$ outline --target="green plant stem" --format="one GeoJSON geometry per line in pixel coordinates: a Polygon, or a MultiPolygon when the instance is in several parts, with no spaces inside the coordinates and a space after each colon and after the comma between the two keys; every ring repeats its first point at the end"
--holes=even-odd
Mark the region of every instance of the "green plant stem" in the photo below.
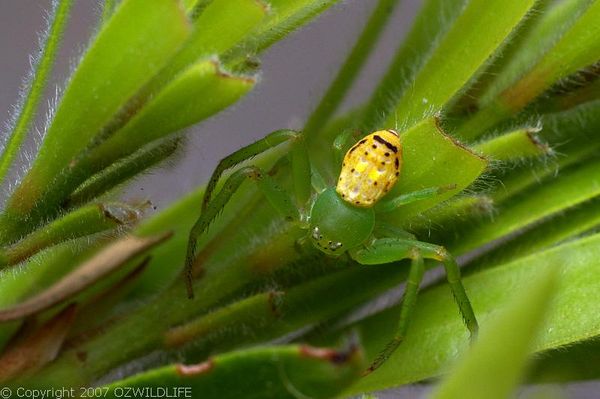
{"type": "Polygon", "coordinates": [[[94,204],[82,207],[66,215],[35,231],[20,241],[0,251],[3,263],[1,267],[11,266],[21,262],[44,249],[62,242],[69,240],[115,229],[123,226],[130,225],[137,221],[141,215],[141,209],[122,203],[105,203],[103,204],[94,204]]]}
{"type": "Polygon", "coordinates": [[[226,329],[234,329],[238,331],[246,328],[250,325],[259,325],[266,326],[272,323],[281,316],[280,309],[285,293],[278,291],[271,291],[249,297],[219,309],[208,314],[167,331],[164,336],[164,344],[166,348],[176,348],[194,341],[196,346],[198,340],[214,335],[222,335],[226,329]]]}
{"type": "Polygon", "coordinates": [[[379,0],[368,21],[351,51],[334,80],[319,103],[306,122],[304,130],[308,137],[318,134],[336,111],[363,66],[374,49],[375,45],[387,23],[390,17],[399,3],[399,0],[379,0]]]}
{"type": "Polygon", "coordinates": [[[557,215],[529,229],[481,256],[474,259],[465,265],[467,274],[471,274],[477,271],[515,260],[545,249],[590,231],[600,226],[600,198],[595,198],[563,213],[557,215]]]}
{"type": "Polygon", "coordinates": [[[462,10],[465,0],[426,0],[418,14],[409,33],[398,49],[386,73],[374,91],[365,108],[361,113],[359,127],[367,131],[371,131],[382,127],[385,120],[387,119],[416,73],[426,59],[455,20],[462,10]]]}
{"type": "Polygon", "coordinates": [[[8,140],[4,147],[0,160],[0,183],[4,180],[21,145],[26,136],[36,112],[41,98],[44,92],[49,77],[51,73],[55,57],[60,45],[65,26],[68,21],[73,0],[61,0],[56,3],[53,13],[51,23],[47,34],[46,41],[33,72],[27,95],[21,107],[13,129],[9,136],[8,140]]]}
{"type": "Polygon", "coordinates": [[[561,79],[565,78],[581,69],[591,65],[600,59],[600,26],[597,22],[600,18],[600,1],[594,1],[581,16],[551,49],[516,82],[488,101],[481,110],[476,113],[459,128],[460,136],[469,140],[475,139],[499,122],[517,113],[523,109],[543,92],[561,79]]]}
{"type": "Polygon", "coordinates": [[[144,148],[124,159],[111,165],[103,171],[86,181],[73,192],[65,202],[65,206],[70,207],[75,207],[86,203],[106,193],[121,184],[137,176],[141,173],[153,167],[156,167],[176,152],[180,143],[180,138],[175,138],[148,148],[144,148]]]}
{"type": "Polygon", "coordinates": [[[498,161],[516,161],[528,158],[536,158],[542,156],[551,154],[551,150],[549,146],[538,138],[536,134],[540,129],[523,128],[510,132],[501,135],[473,146],[473,149],[482,153],[498,161]]]}
{"type": "Polygon", "coordinates": [[[527,14],[534,3],[534,0],[523,0],[516,2],[507,2],[503,0],[470,0],[449,30],[444,36],[435,50],[415,77],[410,86],[398,103],[394,114],[388,116],[386,126],[393,127],[399,119],[401,127],[408,127],[428,116],[436,114],[458,93],[463,89],[473,75],[494,53],[511,32],[527,14]]]}
{"type": "Polygon", "coordinates": [[[476,226],[470,226],[467,231],[462,232],[451,247],[452,251],[456,253],[464,253],[499,238],[515,232],[544,218],[563,211],[600,195],[600,186],[588,183],[597,180],[600,176],[600,162],[596,160],[582,165],[576,166],[565,171],[558,177],[552,181],[529,190],[503,204],[493,222],[482,223],[476,226]]]}
{"type": "Polygon", "coordinates": [[[252,37],[248,37],[221,57],[226,65],[234,65],[238,64],[250,56],[255,55],[265,50],[279,40],[283,38],[303,25],[310,20],[338,2],[340,0],[270,0],[269,3],[273,11],[257,29],[252,37]]]}

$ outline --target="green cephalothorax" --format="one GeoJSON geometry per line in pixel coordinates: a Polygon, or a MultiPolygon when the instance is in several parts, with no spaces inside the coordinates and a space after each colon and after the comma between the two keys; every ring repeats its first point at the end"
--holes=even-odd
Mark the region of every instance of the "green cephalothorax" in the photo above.
{"type": "Polygon", "coordinates": [[[333,187],[327,189],[318,195],[315,201],[310,214],[310,235],[312,243],[320,250],[330,255],[339,255],[364,243],[372,234],[375,224],[375,214],[373,208],[361,208],[353,206],[341,199],[333,187]]]}
{"type": "Polygon", "coordinates": [[[387,194],[401,177],[403,156],[401,136],[391,130],[379,130],[353,144],[348,142],[349,134],[335,140],[334,150],[341,156],[344,149],[349,148],[343,158],[336,187],[319,184],[319,193],[311,196],[312,185],[311,172],[320,177],[320,171],[311,164],[302,133],[289,130],[278,130],[222,159],[213,173],[205,192],[201,215],[190,232],[185,266],[189,298],[193,298],[193,280],[198,277],[194,270],[198,237],[205,232],[243,182],[251,180],[280,217],[307,230],[307,237],[319,251],[333,257],[346,253],[359,264],[374,265],[396,262],[406,258],[412,260],[404,295],[398,324],[393,338],[365,372],[370,373],[383,364],[405,338],[424,270],[424,258],[443,262],[451,290],[468,329],[474,337],[478,327],[471,305],[460,279],[460,273],[456,261],[443,247],[419,241],[411,234],[402,230],[399,226],[388,225],[375,215],[399,211],[405,204],[433,197],[446,191],[448,187],[431,187],[389,198],[387,194]],[[212,194],[224,171],[286,141],[290,142],[290,152],[293,192],[288,192],[278,186],[276,178],[254,166],[243,166],[230,175],[214,198],[212,194]],[[310,208],[309,223],[305,223],[303,211],[310,208]]]}

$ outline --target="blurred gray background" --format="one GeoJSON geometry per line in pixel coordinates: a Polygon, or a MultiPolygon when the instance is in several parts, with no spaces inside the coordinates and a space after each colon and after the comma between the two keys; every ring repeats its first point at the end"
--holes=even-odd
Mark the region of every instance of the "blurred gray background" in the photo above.
{"type": "MultiPolygon", "coordinates": [[[[149,198],[160,209],[205,181],[218,161],[224,156],[276,129],[285,128],[300,128],[312,109],[317,103],[360,31],[376,1],[372,0],[346,0],[331,9],[307,27],[275,45],[263,55],[261,79],[256,89],[232,108],[201,124],[189,129],[190,143],[174,166],[153,173],[138,180],[126,194],[130,198],[149,198]]],[[[38,33],[44,29],[46,12],[50,7],[51,0],[0,0],[0,120],[8,120],[24,77],[29,69],[29,57],[37,48],[38,33]]],[[[343,108],[358,104],[368,96],[409,27],[421,0],[403,0],[391,20],[380,43],[357,82],[343,108]]],[[[78,0],[75,6],[48,90],[48,100],[54,99],[57,87],[61,87],[89,40],[101,10],[96,0],[78,0]]],[[[580,383],[567,386],[530,387],[521,397],[532,397],[591,399],[600,397],[595,383],[580,383]]],[[[380,399],[423,397],[427,389],[417,386],[380,394],[380,399]]],[[[47,101],[43,104],[37,127],[41,130],[48,105],[47,101]]],[[[30,157],[24,156],[18,172],[25,168],[30,157]]],[[[35,154],[32,139],[27,147],[28,154],[35,154]]],[[[3,198],[8,193],[4,187],[3,198]]]]}

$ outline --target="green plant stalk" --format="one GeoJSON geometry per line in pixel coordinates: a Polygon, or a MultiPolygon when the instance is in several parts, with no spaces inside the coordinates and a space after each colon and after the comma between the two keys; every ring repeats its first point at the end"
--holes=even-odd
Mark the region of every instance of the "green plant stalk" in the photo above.
{"type": "Polygon", "coordinates": [[[160,73],[144,88],[142,95],[147,96],[157,93],[174,77],[192,65],[203,59],[211,56],[223,54],[247,37],[252,31],[258,27],[269,13],[269,4],[261,0],[212,0],[203,10],[201,14],[193,21],[194,29],[188,40],[180,50],[174,56],[160,73]]]}
{"type": "Polygon", "coordinates": [[[499,94],[517,81],[531,66],[536,64],[552,46],[559,40],[566,30],[571,27],[590,4],[592,0],[568,0],[553,4],[549,7],[545,6],[544,12],[536,11],[537,16],[530,18],[533,22],[533,26],[524,34],[519,32],[521,44],[512,56],[504,54],[501,59],[506,61],[501,69],[496,71],[491,71],[489,85],[486,90],[483,90],[475,100],[475,109],[480,109],[490,104],[499,94]]]}
{"type": "Polygon", "coordinates": [[[339,1],[340,0],[270,0],[269,3],[273,11],[270,15],[257,29],[252,36],[245,39],[221,57],[225,65],[234,65],[238,64],[250,56],[256,55],[263,51],[295,30],[339,1]]]}
{"type": "MultiPolygon", "coordinates": [[[[44,385],[51,381],[67,381],[74,386],[87,384],[104,373],[122,363],[153,349],[164,347],[164,337],[169,325],[178,325],[207,310],[209,303],[215,300],[214,292],[208,292],[208,286],[217,283],[222,289],[236,280],[238,287],[240,274],[237,270],[233,276],[228,276],[229,284],[223,285],[224,276],[206,276],[198,288],[203,288],[204,295],[201,301],[189,302],[173,307],[174,302],[181,301],[185,288],[182,281],[178,282],[151,303],[118,322],[102,335],[68,350],[49,368],[35,376],[35,382],[44,385]],[[81,366],[81,360],[77,357],[77,353],[85,353],[87,357],[85,371],[81,366]],[[111,350],[107,350],[108,342],[112,342],[111,350]],[[133,336],[138,337],[132,341],[133,336]]],[[[406,276],[407,268],[392,265],[379,267],[354,267],[300,286],[291,290],[283,296],[279,308],[282,316],[276,318],[276,323],[265,326],[260,320],[260,314],[244,315],[258,324],[248,323],[248,327],[258,327],[249,342],[264,341],[278,337],[302,327],[308,322],[316,322],[325,318],[332,317],[361,303],[384,289],[388,289],[403,280],[406,276]],[[367,280],[369,284],[362,290],[355,290],[348,296],[347,284],[359,284],[367,280]],[[335,300],[342,294],[349,299],[344,301],[335,300]]],[[[229,349],[233,346],[245,343],[249,339],[239,329],[234,335],[235,340],[206,337],[212,349],[229,349]]],[[[210,313],[204,320],[210,320],[210,313]]],[[[231,271],[231,265],[225,265],[231,271]]],[[[261,308],[259,314],[265,313],[261,308]]]]}
{"type": "Polygon", "coordinates": [[[466,273],[470,273],[518,259],[543,250],[590,231],[600,226],[600,200],[596,198],[581,205],[542,222],[504,243],[465,264],[466,273]]]}
{"type": "Polygon", "coordinates": [[[544,115],[538,123],[544,128],[537,134],[540,138],[554,148],[558,154],[555,162],[549,165],[544,164],[525,168],[519,168],[502,176],[503,185],[492,195],[495,202],[501,202],[508,199],[539,182],[547,179],[553,175],[558,168],[562,169],[590,158],[600,147],[600,143],[596,138],[600,120],[598,111],[600,107],[600,100],[560,113],[544,115]]]}
{"type": "Polygon", "coordinates": [[[502,399],[510,397],[524,379],[524,375],[530,362],[530,354],[534,346],[536,337],[540,335],[551,300],[558,287],[556,270],[550,268],[528,287],[517,294],[501,313],[488,322],[480,334],[476,343],[431,393],[431,399],[453,399],[457,398],[470,399],[486,398],[491,399],[502,399]]]}
{"type": "Polygon", "coordinates": [[[92,150],[81,161],[81,168],[97,171],[134,152],[143,146],[156,140],[162,139],[171,134],[211,116],[235,102],[250,91],[257,81],[251,77],[230,74],[223,70],[218,62],[214,60],[202,60],[192,65],[174,79],[143,108],[123,127],[96,148],[92,150]],[[211,96],[203,101],[198,101],[198,97],[207,96],[209,92],[211,96]]]}
{"type": "Polygon", "coordinates": [[[306,122],[304,130],[309,138],[318,134],[327,123],[338,108],[375,46],[390,17],[399,3],[399,0],[379,0],[364,28],[355,44],[335,78],[317,106],[311,114],[306,122]]]}
{"type": "MultiPolygon", "coordinates": [[[[232,322],[227,332],[201,336],[185,354],[192,359],[204,358],[215,351],[223,352],[258,342],[268,342],[285,336],[307,326],[314,326],[325,320],[331,320],[341,315],[345,315],[379,294],[397,286],[406,280],[409,268],[407,263],[398,262],[393,264],[371,267],[351,264],[337,265],[341,269],[308,281],[304,281],[287,289],[281,297],[277,307],[277,313],[270,324],[265,324],[261,317],[265,311],[261,309],[250,315],[245,315],[246,319],[252,318],[253,321],[246,323],[243,328],[232,322]],[[361,282],[369,281],[359,290],[348,291],[348,287],[360,286],[361,282]],[[338,300],[343,295],[344,301],[338,300]]],[[[210,320],[210,314],[203,318],[210,320]]]]}
{"type": "MultiPolygon", "coordinates": [[[[544,128],[537,134],[544,142],[548,142],[557,154],[556,158],[543,158],[542,163],[518,166],[507,171],[497,171],[497,178],[502,180],[502,184],[491,194],[484,215],[489,214],[491,203],[501,205],[536,185],[545,184],[555,177],[558,171],[590,160],[600,149],[600,143],[595,137],[599,122],[597,109],[600,102],[594,102],[575,109],[556,114],[544,115],[538,122],[544,128]]],[[[446,231],[449,225],[439,228],[435,212],[429,212],[423,217],[411,220],[410,227],[421,236],[433,236],[438,240],[445,241],[454,241],[458,232],[470,231],[477,220],[481,219],[482,213],[476,208],[471,217],[455,218],[451,229],[446,231]]],[[[465,215],[469,212],[469,205],[465,204],[466,208],[462,211],[456,208],[457,214],[465,215]]]]}
{"type": "MultiPolygon", "coordinates": [[[[454,100],[452,106],[447,110],[450,115],[463,116],[477,109],[480,97],[489,90],[491,86],[496,84],[499,75],[506,73],[506,69],[510,69],[515,59],[523,55],[525,47],[530,43],[536,43],[538,49],[543,46],[538,44],[542,40],[546,39],[557,31],[556,26],[546,22],[550,14],[563,17],[558,22],[563,22],[564,14],[557,12],[557,8],[567,3],[579,2],[591,0],[568,0],[557,5],[553,0],[538,0],[527,17],[521,22],[511,34],[510,38],[498,50],[498,55],[488,61],[472,78],[472,83],[468,89],[461,93],[459,97],[454,100]],[[542,25],[547,26],[549,31],[542,35],[535,35],[542,25]]],[[[560,29],[565,29],[569,27],[560,25],[560,29]]]]}
{"type": "Polygon", "coordinates": [[[134,178],[150,168],[157,167],[176,152],[181,142],[180,138],[176,138],[158,144],[149,148],[143,148],[130,156],[118,162],[113,164],[99,174],[94,176],[85,182],[80,186],[70,195],[65,204],[68,207],[77,207],[105,194],[119,185],[134,178]]]}
{"type": "Polygon", "coordinates": [[[573,142],[558,148],[558,154],[567,154],[563,156],[559,156],[547,163],[543,163],[531,166],[525,165],[514,170],[509,171],[502,176],[502,186],[497,189],[491,196],[495,204],[508,201],[514,197],[536,185],[543,184],[549,181],[561,170],[592,159],[593,155],[600,149],[600,145],[593,143],[589,143],[573,142]]]}
{"type": "Polygon", "coordinates": [[[489,215],[493,209],[493,202],[492,198],[486,195],[475,195],[471,196],[463,196],[446,202],[410,220],[410,231],[415,233],[419,237],[426,237],[430,235],[431,230],[451,230],[452,224],[462,220],[468,220],[485,215],[489,215]]]}
{"type": "Polygon", "coordinates": [[[396,106],[404,91],[427,57],[432,51],[449,28],[462,10],[465,0],[426,0],[418,14],[409,33],[400,46],[395,55],[389,68],[371,96],[360,116],[360,122],[356,124],[362,129],[370,131],[383,127],[385,121],[396,106]]]}
{"type": "Polygon", "coordinates": [[[471,77],[486,61],[506,38],[531,8],[535,0],[527,0],[509,3],[499,0],[471,0],[456,20],[414,79],[409,90],[405,92],[396,107],[394,114],[388,116],[386,126],[394,126],[399,117],[403,126],[410,126],[427,116],[436,114],[464,87],[471,77]],[[483,36],[480,32],[487,32],[483,36]]]}
{"type": "Polygon", "coordinates": [[[0,158],[0,182],[3,182],[27,134],[47,84],[48,78],[52,72],[52,68],[56,54],[59,48],[65,26],[69,18],[73,0],[62,0],[55,3],[55,8],[53,11],[52,19],[43,49],[41,51],[38,62],[32,73],[32,78],[29,84],[28,92],[21,106],[12,131],[3,149],[0,158]]]}
{"type": "Polygon", "coordinates": [[[101,173],[105,168],[109,168],[103,176],[102,182],[109,188],[117,184],[119,180],[109,180],[113,178],[120,178],[133,172],[133,168],[142,167],[144,162],[152,162],[152,157],[159,158],[166,155],[173,146],[168,144],[143,150],[139,150],[149,143],[162,142],[178,131],[201,120],[205,119],[230,105],[249,92],[256,82],[253,78],[229,74],[223,71],[215,60],[203,60],[191,66],[171,82],[123,127],[98,146],[80,158],[78,164],[73,166],[71,173],[63,175],[57,181],[47,197],[49,201],[61,202],[65,193],[72,192],[78,188],[88,176],[101,173]],[[205,95],[210,92],[210,100],[197,101],[198,97],[205,95]]]}
{"type": "MultiPolygon", "coordinates": [[[[213,0],[202,3],[202,12],[193,19],[193,30],[185,42],[163,67],[131,98],[118,111],[96,137],[92,147],[102,143],[116,134],[150,102],[158,96],[164,96],[166,90],[173,96],[173,86],[177,87],[176,82],[181,82],[191,78],[190,75],[202,65],[212,60],[219,71],[225,76],[232,75],[221,68],[217,57],[239,42],[260,23],[268,12],[268,6],[261,0],[213,0]]],[[[215,101],[198,102],[196,98],[185,106],[201,108],[204,103],[211,103],[215,101]]],[[[219,95],[213,94],[209,98],[218,100],[219,95]]],[[[181,112],[177,115],[181,118],[181,112]]]]}
{"type": "Polygon", "coordinates": [[[27,216],[34,212],[44,215],[49,209],[41,209],[38,203],[57,176],[88,146],[95,135],[126,102],[169,58],[183,42],[189,33],[189,27],[185,16],[177,3],[172,0],[157,0],[153,7],[149,8],[144,0],[124,0],[108,24],[103,28],[79,65],[71,79],[33,165],[29,172],[10,198],[0,223],[3,242],[13,240],[20,235],[27,216]],[[162,27],[160,31],[155,30],[157,25],[162,27]],[[136,20],[136,25],[131,24],[131,20],[136,20]]]}
{"type": "Polygon", "coordinates": [[[544,218],[565,210],[600,195],[600,186],[588,183],[592,181],[597,181],[600,177],[600,162],[594,161],[565,171],[555,179],[541,186],[535,187],[510,201],[503,204],[493,222],[481,223],[476,226],[471,226],[450,245],[453,253],[463,253],[523,228],[544,218]]]}
{"type": "Polygon", "coordinates": [[[316,348],[307,346],[289,345],[284,346],[256,348],[219,355],[206,362],[192,365],[175,364],[148,371],[110,385],[106,397],[120,397],[124,387],[131,387],[135,388],[189,386],[194,394],[205,398],[232,399],[241,397],[250,398],[295,399],[299,397],[321,398],[325,399],[335,397],[358,377],[364,365],[364,359],[361,352],[355,348],[340,351],[326,348],[316,348]]]}
{"type": "Polygon", "coordinates": [[[596,79],[591,83],[564,95],[556,95],[546,99],[542,99],[536,106],[545,112],[558,112],[568,110],[576,107],[579,105],[589,102],[600,100],[600,79],[596,79]]]}
{"type": "Polygon", "coordinates": [[[176,348],[199,340],[209,335],[218,334],[222,335],[224,330],[229,329],[245,329],[252,325],[268,325],[280,316],[279,309],[284,298],[284,293],[280,291],[271,291],[252,296],[241,300],[211,312],[206,315],[169,330],[164,334],[164,344],[165,348],[176,348]]]}
{"type": "Polygon", "coordinates": [[[476,138],[485,131],[504,119],[516,114],[552,85],[562,79],[600,60],[600,26],[596,23],[600,18],[600,2],[594,1],[583,14],[551,49],[525,74],[515,83],[503,91],[488,104],[467,121],[459,130],[461,137],[471,140],[476,138]]]}
{"type": "Polygon", "coordinates": [[[141,217],[141,209],[122,203],[100,203],[82,207],[71,212],[32,233],[16,243],[0,250],[0,256],[2,260],[2,267],[12,266],[25,260],[44,249],[68,240],[88,236],[102,232],[106,232],[132,224],[141,217]]]}
{"type": "Polygon", "coordinates": [[[538,138],[536,134],[540,129],[522,128],[501,135],[482,142],[472,147],[474,150],[486,155],[492,159],[500,161],[516,161],[531,158],[536,158],[544,156],[551,155],[551,150],[549,146],[538,138]]]}

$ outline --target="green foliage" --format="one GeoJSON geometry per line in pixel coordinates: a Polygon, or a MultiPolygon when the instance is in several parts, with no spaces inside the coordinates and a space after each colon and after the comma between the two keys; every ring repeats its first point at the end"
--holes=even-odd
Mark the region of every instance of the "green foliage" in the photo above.
{"type": "Polygon", "coordinates": [[[359,375],[363,364],[361,355],[354,348],[344,352],[304,346],[283,346],[271,348],[259,348],[225,354],[214,358],[204,363],[189,366],[183,365],[173,365],[150,371],[119,382],[108,387],[109,397],[118,397],[123,387],[167,387],[184,385],[191,388],[191,392],[199,392],[204,398],[238,398],[242,396],[250,398],[294,398],[307,396],[313,398],[330,398],[336,396],[359,375]],[[231,383],[235,379],[234,387],[231,383]]]}
{"type": "MultiPolygon", "coordinates": [[[[379,83],[363,105],[343,115],[334,114],[368,59],[397,2],[380,0],[351,53],[307,123],[306,142],[315,166],[311,181],[316,188],[336,183],[340,160],[332,146],[344,147],[340,132],[355,140],[373,129],[398,129],[402,145],[401,179],[390,195],[429,189],[439,194],[378,216],[390,232],[402,228],[424,240],[447,247],[455,255],[472,253],[466,262],[464,283],[483,331],[470,351],[467,333],[446,285],[432,284],[421,292],[405,341],[378,370],[361,379],[361,372],[389,341],[398,318],[398,305],[367,317],[355,309],[406,280],[409,267],[402,262],[372,267],[359,266],[347,257],[328,258],[305,245],[305,227],[280,218],[252,185],[243,185],[198,243],[199,252],[194,265],[196,300],[186,301],[182,271],[189,232],[200,211],[203,188],[197,189],[160,213],[143,219],[144,204],[120,202],[117,190],[149,168],[155,168],[187,144],[181,131],[230,107],[256,86],[260,52],[335,4],[337,0],[159,0],[150,3],[140,0],[104,1],[97,33],[68,82],[31,169],[14,190],[0,216],[0,321],[0,381],[11,386],[88,386],[109,374],[108,393],[115,396],[121,387],[193,386],[194,396],[219,397],[342,397],[420,382],[430,384],[446,373],[432,397],[506,397],[521,382],[532,352],[536,355],[531,381],[596,379],[599,373],[585,366],[597,362],[600,330],[596,302],[598,288],[600,174],[598,130],[600,126],[599,27],[600,1],[427,0],[379,83]],[[157,352],[154,364],[131,377],[122,366],[157,352]],[[357,333],[359,339],[346,350],[330,349],[357,333]],[[478,141],[470,147],[454,137],[478,141]],[[303,344],[277,345],[275,341],[297,341],[303,344]]],[[[31,125],[61,39],[71,1],[58,2],[38,68],[0,162],[0,177],[6,173],[31,125]]],[[[287,143],[251,160],[287,191],[293,192],[299,177],[308,175],[307,164],[293,172],[289,162],[300,158],[287,143]]],[[[301,198],[309,197],[307,183],[298,190],[301,198]]]]}
{"type": "Polygon", "coordinates": [[[4,180],[7,173],[22,143],[25,138],[45,88],[48,77],[51,72],[53,62],[61,40],[65,25],[68,20],[73,0],[62,0],[55,4],[50,29],[47,33],[46,42],[41,54],[29,85],[29,90],[16,119],[13,130],[10,134],[0,159],[0,182],[4,180]]]}
{"type": "Polygon", "coordinates": [[[510,397],[522,379],[530,351],[543,324],[545,311],[549,301],[557,287],[556,271],[551,269],[546,276],[542,276],[524,291],[515,297],[501,315],[496,315],[487,325],[476,344],[467,352],[436,390],[432,397],[436,399],[469,398],[475,399],[484,397],[492,399],[500,399],[510,397]],[[495,359],[491,363],[488,359],[495,359]]]}

